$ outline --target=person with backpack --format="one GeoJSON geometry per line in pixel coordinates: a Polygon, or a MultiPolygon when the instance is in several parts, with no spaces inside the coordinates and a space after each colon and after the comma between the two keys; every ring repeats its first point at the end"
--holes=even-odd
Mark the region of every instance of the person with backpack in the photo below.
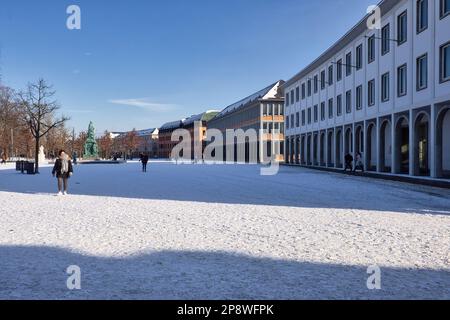
{"type": "Polygon", "coordinates": [[[72,163],[69,157],[63,149],[59,153],[59,157],[57,158],[52,171],[52,175],[57,178],[58,192],[57,196],[67,195],[68,185],[69,178],[73,175],[73,168],[72,163]]]}
{"type": "Polygon", "coordinates": [[[359,151],[356,155],[355,167],[354,172],[356,172],[358,168],[359,169],[364,173],[364,165],[362,160],[362,156],[360,152],[359,151]]]}
{"type": "Polygon", "coordinates": [[[349,169],[351,173],[353,170],[353,166],[352,166],[354,158],[353,157],[350,153],[347,153],[345,156],[345,165],[344,172],[346,172],[348,168],[349,169]]]}
{"type": "Polygon", "coordinates": [[[149,161],[149,156],[147,154],[143,154],[141,157],[142,166],[142,170],[144,173],[147,172],[147,165],[149,161]]]}

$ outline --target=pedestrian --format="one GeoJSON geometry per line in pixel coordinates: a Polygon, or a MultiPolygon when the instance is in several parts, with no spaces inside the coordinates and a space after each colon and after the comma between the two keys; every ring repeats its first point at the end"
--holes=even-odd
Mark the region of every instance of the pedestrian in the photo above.
{"type": "Polygon", "coordinates": [[[354,172],[356,172],[358,168],[359,169],[363,172],[364,172],[364,165],[362,160],[362,156],[360,152],[359,151],[356,155],[355,165],[354,172]]]}
{"type": "Polygon", "coordinates": [[[69,178],[73,175],[73,168],[72,163],[69,157],[64,150],[59,151],[59,156],[56,161],[52,171],[52,175],[57,177],[58,185],[58,196],[67,195],[68,186],[68,182],[69,178]]]}
{"type": "Polygon", "coordinates": [[[353,160],[353,156],[349,153],[348,152],[345,156],[345,165],[344,172],[348,171],[346,170],[349,169],[351,173],[353,170],[352,164],[354,159],[353,160]]]}
{"type": "Polygon", "coordinates": [[[2,154],[1,162],[2,164],[6,164],[7,162],[7,157],[5,153],[2,154]]]}
{"type": "Polygon", "coordinates": [[[147,154],[143,154],[141,158],[142,166],[142,170],[143,172],[147,172],[147,165],[149,160],[149,156],[147,154]]]}

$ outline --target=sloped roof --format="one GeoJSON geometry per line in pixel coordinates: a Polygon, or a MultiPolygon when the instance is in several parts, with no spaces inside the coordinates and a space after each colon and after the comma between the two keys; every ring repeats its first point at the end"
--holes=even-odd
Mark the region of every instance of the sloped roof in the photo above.
{"type": "Polygon", "coordinates": [[[200,114],[194,115],[186,119],[183,123],[184,126],[188,126],[198,121],[208,121],[215,117],[220,111],[216,110],[210,110],[200,114]]]}
{"type": "Polygon", "coordinates": [[[259,91],[227,107],[222,111],[218,114],[217,114],[215,118],[219,118],[231,113],[232,113],[245,107],[257,100],[264,99],[270,99],[283,98],[279,93],[280,86],[284,84],[284,80],[280,80],[259,91]]]}
{"type": "Polygon", "coordinates": [[[181,127],[184,120],[183,118],[183,120],[179,120],[166,123],[158,129],[161,131],[164,130],[169,130],[179,128],[181,127]]]}

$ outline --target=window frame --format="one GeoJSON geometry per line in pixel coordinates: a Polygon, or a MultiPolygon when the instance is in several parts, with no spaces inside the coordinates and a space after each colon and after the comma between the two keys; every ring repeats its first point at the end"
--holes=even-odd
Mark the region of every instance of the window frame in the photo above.
{"type": "Polygon", "coordinates": [[[416,58],[416,91],[420,91],[424,90],[428,88],[428,53],[426,53],[422,55],[416,58]],[[424,60],[422,59],[425,59],[425,63],[426,71],[424,79],[425,84],[422,86],[420,85],[421,81],[420,81],[423,75],[422,74],[420,66],[420,62],[424,60]]]}
{"type": "Polygon", "coordinates": [[[397,16],[397,43],[399,47],[408,41],[408,11],[406,10],[397,16]],[[401,39],[400,34],[401,36],[400,27],[401,26],[400,22],[403,17],[405,17],[405,35],[404,33],[405,37],[401,40],[399,39],[401,39]]]}
{"type": "Polygon", "coordinates": [[[368,49],[367,54],[368,64],[370,64],[374,62],[375,60],[375,53],[376,49],[375,40],[375,35],[371,35],[373,36],[368,37],[367,41],[367,45],[368,49]]]}
{"type": "Polygon", "coordinates": [[[406,96],[408,92],[408,72],[407,65],[406,63],[397,67],[397,96],[398,98],[406,96]],[[403,86],[401,86],[401,84],[402,78],[404,81],[404,92],[402,92],[400,91],[403,86]],[[404,70],[404,78],[401,77],[400,75],[401,71],[403,76],[403,71],[401,70],[404,70]]]}
{"type": "Polygon", "coordinates": [[[381,91],[380,89],[381,96],[381,100],[384,104],[384,102],[388,102],[390,99],[390,72],[387,72],[381,75],[381,91]],[[387,79],[386,91],[384,90],[385,88],[383,79],[387,79]],[[386,93],[386,97],[385,98],[384,93],[386,93]]]}
{"type": "Polygon", "coordinates": [[[361,44],[356,47],[356,69],[357,71],[362,69],[363,51],[363,44],[361,44]]]}
{"type": "Polygon", "coordinates": [[[439,53],[439,62],[440,76],[439,74],[440,82],[441,84],[446,82],[450,81],[450,69],[449,72],[449,76],[446,77],[448,78],[444,78],[445,67],[444,60],[444,49],[446,49],[450,50],[450,41],[440,46],[439,53]]]}
{"type": "Polygon", "coordinates": [[[337,95],[336,106],[336,115],[339,116],[337,117],[342,116],[342,94],[338,94],[340,95],[337,95]]]}
{"type": "Polygon", "coordinates": [[[337,82],[341,81],[343,78],[342,66],[343,67],[342,61],[343,63],[342,59],[339,59],[336,64],[337,68],[336,72],[336,76],[337,82]]]}
{"type": "Polygon", "coordinates": [[[390,51],[391,44],[390,35],[391,32],[390,27],[390,23],[387,23],[381,30],[381,55],[383,56],[389,53],[390,51]],[[387,29],[387,36],[385,40],[385,33],[384,33],[387,29]],[[385,48],[385,41],[387,42],[387,46],[385,48]],[[382,50],[385,49],[387,50],[382,50]]]}
{"type": "Polygon", "coordinates": [[[347,53],[345,57],[345,71],[346,77],[348,77],[352,75],[352,53],[351,51],[347,53]]]}
{"type": "Polygon", "coordinates": [[[346,114],[348,114],[352,113],[352,107],[353,109],[352,102],[352,90],[347,90],[345,94],[346,98],[345,105],[346,103],[346,114]]]}
{"type": "Polygon", "coordinates": [[[360,85],[356,87],[356,93],[355,104],[356,110],[362,110],[363,108],[363,87],[364,86],[360,85]]]}
{"type": "Polygon", "coordinates": [[[375,83],[375,79],[373,79],[368,81],[368,106],[371,107],[375,105],[376,98],[375,83]]]}
{"type": "Polygon", "coordinates": [[[428,29],[429,21],[428,17],[429,11],[428,0],[417,0],[416,3],[416,33],[419,34],[428,29]],[[420,24],[421,20],[421,15],[418,13],[421,13],[421,8],[420,4],[422,3],[425,3],[426,13],[425,17],[426,21],[426,25],[422,27],[420,24]]]}
{"type": "Polygon", "coordinates": [[[334,117],[334,112],[333,112],[334,107],[334,103],[333,98],[329,98],[331,99],[328,99],[328,118],[331,119],[334,117]]]}
{"type": "Polygon", "coordinates": [[[449,9],[448,7],[446,12],[444,12],[445,0],[440,0],[440,20],[444,19],[445,18],[450,15],[450,7],[449,9]]]}

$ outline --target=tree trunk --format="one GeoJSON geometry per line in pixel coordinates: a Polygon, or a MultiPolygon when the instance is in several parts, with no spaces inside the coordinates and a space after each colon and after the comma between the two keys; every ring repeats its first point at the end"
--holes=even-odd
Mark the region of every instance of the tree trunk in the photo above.
{"type": "Polygon", "coordinates": [[[38,174],[39,174],[39,145],[40,139],[38,135],[35,140],[35,173],[38,174]]]}

